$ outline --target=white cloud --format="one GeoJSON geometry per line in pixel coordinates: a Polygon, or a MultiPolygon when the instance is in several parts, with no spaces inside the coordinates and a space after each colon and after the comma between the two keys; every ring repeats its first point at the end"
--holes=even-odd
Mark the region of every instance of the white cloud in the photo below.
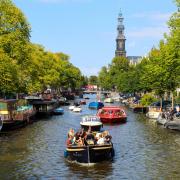
{"type": "Polygon", "coordinates": [[[168,13],[156,12],[140,12],[142,13],[137,13],[132,16],[135,18],[142,18],[147,19],[147,18],[151,20],[166,21],[169,19],[172,13],[168,13]]]}

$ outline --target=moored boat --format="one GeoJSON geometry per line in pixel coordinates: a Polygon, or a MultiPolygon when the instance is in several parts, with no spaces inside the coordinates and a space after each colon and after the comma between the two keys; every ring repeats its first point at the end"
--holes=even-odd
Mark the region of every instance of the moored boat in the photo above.
{"type": "Polygon", "coordinates": [[[113,99],[109,97],[109,98],[104,99],[104,102],[107,103],[113,103],[115,101],[113,99]]]}
{"type": "Polygon", "coordinates": [[[54,109],[53,112],[54,115],[60,115],[64,114],[64,109],[63,109],[59,107],[59,108],[54,109]]]}
{"type": "Polygon", "coordinates": [[[162,112],[160,107],[155,107],[151,106],[153,107],[149,106],[148,108],[148,112],[146,113],[146,117],[150,118],[151,119],[157,119],[160,115],[161,111],[162,112]]]}
{"type": "Polygon", "coordinates": [[[7,131],[19,128],[24,126],[32,122],[32,118],[35,114],[36,112],[32,105],[23,106],[19,106],[17,105],[18,101],[15,99],[10,99],[8,100],[0,100],[0,130],[3,131],[7,131]]]}
{"type": "Polygon", "coordinates": [[[68,139],[67,142],[71,142],[70,144],[68,143],[64,155],[67,160],[74,161],[81,163],[92,164],[90,163],[95,163],[108,160],[112,160],[114,156],[114,151],[113,144],[111,141],[111,136],[110,136],[108,131],[102,131],[100,130],[102,126],[102,122],[100,122],[99,118],[95,116],[86,116],[80,123],[82,128],[80,132],[79,130],[75,135],[73,131],[69,131],[68,135],[68,139]]]}
{"type": "Polygon", "coordinates": [[[75,106],[73,110],[73,112],[81,112],[82,110],[83,109],[79,106],[75,106]]]}
{"type": "Polygon", "coordinates": [[[92,109],[99,109],[105,106],[104,105],[102,102],[91,102],[91,104],[90,102],[88,107],[92,109]]]}
{"type": "Polygon", "coordinates": [[[40,116],[49,115],[53,114],[53,112],[58,106],[58,101],[57,99],[53,99],[50,94],[43,94],[42,97],[30,96],[26,97],[26,99],[29,103],[29,104],[33,106],[34,109],[36,109],[37,115],[40,116]]]}
{"type": "Polygon", "coordinates": [[[86,105],[86,100],[81,100],[80,103],[80,105],[86,105]]]}
{"type": "Polygon", "coordinates": [[[125,109],[120,108],[122,107],[116,106],[106,106],[104,107],[98,111],[97,115],[98,115],[103,123],[117,123],[126,122],[127,116],[124,110],[125,109]]]}

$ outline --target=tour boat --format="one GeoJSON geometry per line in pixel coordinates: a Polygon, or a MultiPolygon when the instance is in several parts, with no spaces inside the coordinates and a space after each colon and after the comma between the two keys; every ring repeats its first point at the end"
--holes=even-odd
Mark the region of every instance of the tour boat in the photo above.
{"type": "Polygon", "coordinates": [[[60,115],[64,114],[64,110],[63,109],[59,107],[60,108],[55,108],[57,109],[53,110],[53,114],[56,115],[60,115]]]}
{"type": "Polygon", "coordinates": [[[103,123],[115,123],[126,122],[127,116],[125,112],[121,107],[117,106],[106,106],[104,107],[98,111],[97,115],[98,115],[103,123]]]}
{"type": "Polygon", "coordinates": [[[102,102],[91,102],[91,104],[90,102],[88,107],[92,109],[99,109],[105,106],[104,105],[102,102]]]}
{"type": "Polygon", "coordinates": [[[0,131],[7,131],[12,130],[17,128],[22,127],[32,122],[32,118],[36,113],[36,112],[32,105],[22,106],[18,106],[18,101],[15,99],[11,99],[7,100],[0,100],[0,131]]]}
{"type": "MultiPolygon", "coordinates": [[[[101,131],[102,123],[100,120],[97,116],[85,116],[80,123],[83,131],[82,135],[86,135],[82,137],[84,143],[80,145],[75,143],[70,144],[72,145],[67,145],[64,155],[65,158],[70,161],[76,161],[76,162],[85,164],[90,165],[99,162],[108,160],[112,160],[114,156],[114,151],[113,144],[111,141],[111,136],[110,136],[108,131],[101,131]],[[97,138],[99,137],[99,140],[95,139],[97,138]],[[107,135],[105,136],[103,138],[103,135],[107,135]]],[[[71,138],[72,132],[70,136],[68,133],[68,134],[71,138]]],[[[74,135],[74,138],[76,138],[76,135],[74,135]]]]}

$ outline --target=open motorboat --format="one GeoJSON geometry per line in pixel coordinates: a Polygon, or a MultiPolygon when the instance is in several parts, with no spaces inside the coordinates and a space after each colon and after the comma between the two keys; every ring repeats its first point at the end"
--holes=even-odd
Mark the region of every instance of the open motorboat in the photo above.
{"type": "Polygon", "coordinates": [[[91,109],[99,109],[105,106],[104,105],[102,102],[90,102],[88,107],[91,109]]]}
{"type": "Polygon", "coordinates": [[[69,111],[70,109],[72,111],[75,107],[75,105],[70,105],[69,107],[69,111]]]}
{"type": "Polygon", "coordinates": [[[118,106],[106,106],[104,107],[98,111],[97,115],[98,115],[103,123],[115,123],[126,122],[127,116],[123,108],[122,108],[118,106]]]}
{"type": "Polygon", "coordinates": [[[112,160],[114,156],[114,151],[113,144],[111,140],[111,137],[108,131],[104,131],[100,128],[102,128],[102,123],[98,117],[96,116],[85,116],[80,123],[81,127],[81,130],[75,133],[72,129],[69,131],[66,146],[67,144],[66,150],[64,153],[64,155],[67,160],[74,161],[81,163],[92,164],[90,163],[95,163],[107,160],[112,160]]]}
{"type": "Polygon", "coordinates": [[[151,119],[156,119],[160,116],[161,112],[162,112],[160,107],[149,106],[148,108],[148,112],[146,113],[146,117],[150,118],[151,119]]]}
{"type": "Polygon", "coordinates": [[[79,106],[75,106],[73,110],[73,112],[81,112],[82,110],[83,109],[79,106]]]}
{"type": "Polygon", "coordinates": [[[63,109],[59,107],[59,108],[54,109],[53,112],[54,115],[60,115],[64,114],[64,109],[63,109]]]}

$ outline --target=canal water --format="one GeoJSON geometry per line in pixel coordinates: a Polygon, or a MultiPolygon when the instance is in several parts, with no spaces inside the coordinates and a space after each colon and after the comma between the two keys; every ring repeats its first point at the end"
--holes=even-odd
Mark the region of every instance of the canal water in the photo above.
{"type": "MultiPolygon", "coordinates": [[[[104,125],[104,129],[108,129],[112,136],[112,140],[114,144],[115,152],[115,159],[111,162],[102,162],[89,167],[74,163],[67,162],[64,158],[65,142],[68,130],[72,127],[77,130],[80,126],[79,123],[83,115],[90,114],[95,114],[97,110],[89,110],[88,105],[84,105],[82,113],[74,113],[68,110],[68,107],[63,107],[65,111],[64,115],[60,116],[54,116],[44,119],[42,119],[24,128],[12,132],[6,133],[0,135],[0,180],[7,179],[52,179],[50,180],[60,179],[121,179],[180,179],[180,133],[175,131],[171,131],[157,125],[152,121],[146,119],[143,115],[135,114],[129,109],[125,107],[128,116],[127,123],[114,125],[104,125]]],[[[90,97],[89,102],[93,101],[95,97],[94,95],[89,95],[90,97]]]]}

